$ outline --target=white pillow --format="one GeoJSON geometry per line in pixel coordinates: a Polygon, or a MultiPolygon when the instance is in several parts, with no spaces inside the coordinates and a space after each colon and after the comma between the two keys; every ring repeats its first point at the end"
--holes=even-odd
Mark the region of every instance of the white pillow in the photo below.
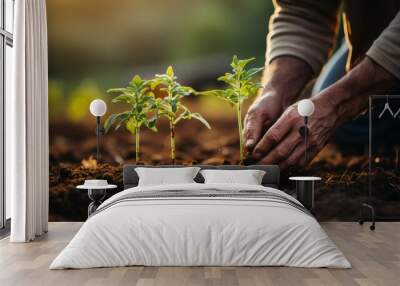
{"type": "Polygon", "coordinates": [[[140,186],[157,185],[174,184],[195,183],[194,179],[201,168],[197,167],[167,168],[152,168],[138,167],[134,169],[138,175],[139,179],[138,185],[140,186]]]}
{"type": "Polygon", "coordinates": [[[261,170],[213,170],[203,170],[200,172],[204,178],[206,184],[215,183],[229,183],[240,184],[257,185],[261,185],[264,176],[266,172],[261,170]]]}

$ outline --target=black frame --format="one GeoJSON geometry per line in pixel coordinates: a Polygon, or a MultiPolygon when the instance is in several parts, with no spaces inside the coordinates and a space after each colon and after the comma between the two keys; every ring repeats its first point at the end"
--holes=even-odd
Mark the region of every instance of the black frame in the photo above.
{"type": "MultiPolygon", "coordinates": [[[[5,146],[4,142],[5,136],[5,100],[6,84],[5,80],[6,66],[6,46],[13,47],[13,34],[6,30],[6,17],[10,17],[10,15],[6,15],[6,0],[0,0],[0,4],[1,8],[0,13],[1,13],[0,30],[0,64],[1,62],[0,71],[0,230],[1,230],[0,234],[2,234],[10,228],[10,221],[6,219],[6,203],[5,180],[5,156],[5,146]]],[[[13,9],[12,9],[14,14],[15,0],[7,0],[12,1],[13,9]]]]}
{"type": "MultiPolygon", "coordinates": [[[[372,121],[373,113],[372,115],[373,105],[373,100],[381,98],[400,98],[400,95],[370,95],[369,98],[369,137],[368,160],[368,198],[372,197],[372,187],[373,189],[372,183],[373,181],[372,174],[372,137],[373,139],[372,132],[373,134],[372,125],[372,121]]],[[[369,219],[365,219],[364,210],[368,211],[370,215],[370,219],[371,223],[370,228],[371,230],[375,230],[375,221],[399,221],[400,217],[384,217],[376,215],[375,207],[368,201],[361,205],[360,214],[359,224],[361,225],[369,219]]]]}

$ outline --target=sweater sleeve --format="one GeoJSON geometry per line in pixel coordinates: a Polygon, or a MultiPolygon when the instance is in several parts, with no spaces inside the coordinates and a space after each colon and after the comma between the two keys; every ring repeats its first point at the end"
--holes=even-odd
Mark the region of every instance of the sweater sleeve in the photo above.
{"type": "Polygon", "coordinates": [[[267,47],[266,60],[267,64],[277,57],[288,55],[299,58],[309,64],[315,75],[319,74],[322,67],[325,63],[333,47],[338,29],[338,23],[340,0],[326,0],[322,1],[314,0],[274,0],[275,12],[270,21],[269,33],[267,39],[267,47]]]}
{"type": "Polygon", "coordinates": [[[400,80],[400,13],[399,11],[395,17],[389,25],[375,41],[366,54],[370,58],[389,72],[398,79],[400,80]]]}

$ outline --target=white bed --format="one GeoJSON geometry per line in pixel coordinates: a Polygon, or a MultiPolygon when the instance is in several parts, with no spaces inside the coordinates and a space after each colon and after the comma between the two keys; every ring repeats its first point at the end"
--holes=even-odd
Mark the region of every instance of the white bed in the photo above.
{"type": "Polygon", "coordinates": [[[230,184],[204,184],[192,183],[158,186],[141,186],[128,189],[115,195],[106,201],[99,207],[98,212],[87,220],[73,239],[51,264],[50,269],[106,267],[135,265],[156,266],[280,266],[350,268],[350,263],[327,235],[316,220],[304,210],[294,198],[276,189],[262,186],[230,184]],[[159,196],[153,194],[176,193],[172,196],[159,196]],[[214,195],[218,192],[229,194],[225,196],[214,195]],[[202,196],[190,196],[196,192],[202,196]],[[261,195],[252,196],[253,192],[261,195]],[[153,196],[146,197],[146,193],[153,196]]]}

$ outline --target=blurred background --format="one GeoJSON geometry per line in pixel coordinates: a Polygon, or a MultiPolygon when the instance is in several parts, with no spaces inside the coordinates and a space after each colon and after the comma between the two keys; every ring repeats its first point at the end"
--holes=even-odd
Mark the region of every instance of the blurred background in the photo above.
{"type": "MultiPolygon", "coordinates": [[[[101,162],[96,161],[95,119],[89,112],[89,104],[93,99],[102,98],[108,103],[108,111],[103,120],[110,114],[128,109],[124,104],[113,104],[106,90],[115,87],[125,87],[136,73],[150,79],[157,73],[163,73],[168,65],[172,65],[181,82],[198,90],[218,87],[217,77],[230,69],[229,65],[234,53],[242,58],[257,57],[254,66],[264,66],[268,21],[274,9],[270,0],[117,0],[47,0],[49,59],[50,165],[50,220],[85,220],[88,202],[87,193],[76,191],[75,187],[88,178],[104,178],[122,188],[121,165],[134,160],[134,136],[123,128],[106,134],[101,143],[101,162]]],[[[366,186],[368,159],[366,155],[368,141],[362,140],[357,146],[352,138],[340,146],[331,142],[319,155],[308,170],[290,170],[282,175],[282,188],[289,192],[295,187],[286,178],[291,174],[308,173],[322,177],[324,183],[320,185],[317,192],[315,213],[318,219],[353,220],[358,218],[360,204],[366,200],[366,186]]],[[[177,163],[192,164],[237,164],[239,160],[239,143],[235,110],[226,103],[212,97],[190,97],[183,102],[193,111],[200,112],[208,121],[213,129],[209,130],[196,121],[181,122],[177,127],[177,163]]],[[[141,164],[169,164],[169,130],[165,121],[161,121],[157,134],[144,129],[141,135],[141,164]]],[[[400,180],[398,174],[382,171],[379,185],[383,190],[374,202],[383,206],[382,211],[386,214],[400,213],[400,180]]],[[[251,99],[246,102],[244,109],[251,103],[251,99]]]]}
{"type": "MultiPolygon", "coordinates": [[[[92,132],[86,132],[82,129],[89,125],[93,129],[94,121],[88,111],[89,102],[95,98],[103,98],[108,104],[109,110],[108,114],[123,110],[124,106],[110,104],[111,96],[105,93],[108,88],[126,86],[134,74],[138,73],[149,79],[156,73],[163,73],[168,65],[173,65],[180,81],[197,89],[213,88],[218,84],[216,78],[228,70],[232,55],[236,54],[240,57],[257,57],[255,65],[263,66],[269,18],[273,11],[272,2],[263,0],[244,1],[236,0],[156,0],[151,2],[143,0],[118,0],[117,4],[108,0],[50,0],[47,5],[48,13],[49,55],[49,98],[51,127],[52,160],[67,162],[75,162],[91,155],[91,143],[85,144],[87,135],[93,136],[92,132]],[[83,153],[76,154],[71,149],[77,143],[83,153]]],[[[201,112],[212,122],[213,116],[234,123],[235,113],[223,102],[210,98],[197,98],[186,104],[199,106],[201,112]]],[[[103,157],[105,161],[111,162],[129,160],[131,149],[127,147],[120,155],[115,150],[103,157]]],[[[162,145],[151,153],[170,147],[162,145]]],[[[151,159],[148,154],[144,151],[144,158],[151,159]]],[[[157,158],[163,158],[162,152],[158,152],[157,158]]],[[[151,148],[151,142],[142,146],[151,148]]],[[[218,126],[214,126],[218,135],[218,126]]],[[[107,146],[114,149],[119,146],[107,146]]]]}
{"type": "Polygon", "coordinates": [[[227,70],[233,53],[243,57],[256,56],[258,66],[264,64],[265,42],[268,26],[268,19],[273,10],[272,2],[263,0],[244,1],[234,0],[154,0],[150,2],[145,0],[121,0],[117,2],[106,0],[49,0],[48,7],[50,99],[50,110],[52,119],[57,120],[61,117],[77,122],[87,115],[86,103],[95,97],[107,98],[105,92],[110,87],[126,85],[135,73],[150,77],[157,73],[163,72],[168,65],[172,64],[181,80],[188,84],[199,86],[215,85],[215,77],[227,70]]]}

